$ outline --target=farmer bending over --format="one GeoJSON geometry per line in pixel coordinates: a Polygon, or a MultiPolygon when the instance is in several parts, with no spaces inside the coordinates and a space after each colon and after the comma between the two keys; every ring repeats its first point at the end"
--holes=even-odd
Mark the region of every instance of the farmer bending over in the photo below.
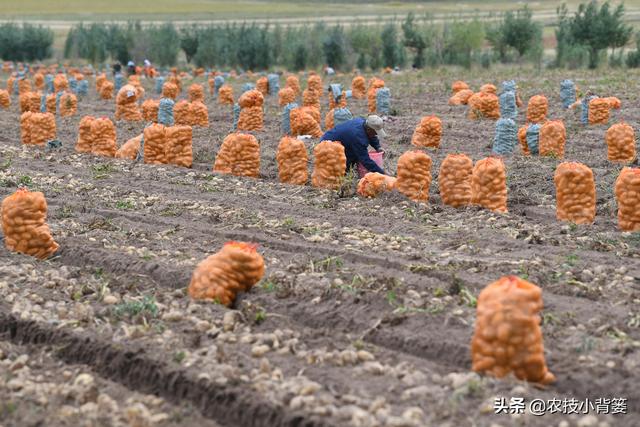
{"type": "Polygon", "coordinates": [[[355,166],[360,163],[370,172],[376,172],[384,174],[384,170],[380,167],[369,157],[368,146],[371,145],[377,152],[381,152],[379,136],[385,138],[386,134],[383,128],[383,121],[378,115],[370,115],[366,120],[363,118],[354,118],[339,125],[328,131],[322,136],[321,140],[339,141],[345,147],[346,163],[347,170],[355,166]]]}

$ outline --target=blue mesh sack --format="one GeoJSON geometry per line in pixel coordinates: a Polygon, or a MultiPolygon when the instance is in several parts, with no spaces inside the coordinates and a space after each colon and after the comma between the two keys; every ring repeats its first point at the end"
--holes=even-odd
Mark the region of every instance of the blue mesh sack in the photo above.
{"type": "Polygon", "coordinates": [[[244,83],[242,87],[242,93],[246,92],[247,91],[255,89],[255,84],[251,83],[244,83]]]}
{"type": "Polygon", "coordinates": [[[526,131],[526,137],[527,145],[531,154],[539,155],[539,133],[541,126],[540,124],[533,124],[529,125],[526,131]]]}
{"type": "Polygon", "coordinates": [[[277,94],[280,88],[279,85],[280,76],[278,74],[272,73],[273,74],[268,74],[268,85],[269,95],[273,95],[277,94]]]}
{"type": "Polygon", "coordinates": [[[238,103],[235,103],[233,107],[233,130],[236,130],[237,128],[241,108],[238,103]]]}
{"type": "MultiPolygon", "coordinates": [[[[135,160],[137,161],[144,160],[144,132],[143,130],[140,143],[140,147],[135,160]]],[[[145,128],[149,126],[148,124],[145,128]]]]}
{"type": "Polygon", "coordinates": [[[77,93],[78,82],[77,81],[74,77],[70,77],[68,80],[69,85],[69,89],[75,94],[77,93]]]}
{"type": "Polygon", "coordinates": [[[581,104],[581,123],[584,124],[588,124],[589,104],[591,100],[597,98],[597,96],[591,95],[590,96],[586,96],[582,99],[581,104]]]}
{"type": "Polygon", "coordinates": [[[330,90],[335,101],[336,100],[337,101],[342,94],[342,85],[337,83],[335,83],[330,85],[330,90]]]}
{"type": "Polygon", "coordinates": [[[46,93],[53,93],[55,89],[54,88],[54,76],[51,74],[46,74],[45,77],[45,87],[46,93]]]}
{"type": "Polygon", "coordinates": [[[504,91],[499,97],[500,113],[501,117],[505,118],[516,119],[517,115],[517,111],[516,98],[515,91],[504,91]]]}
{"type": "Polygon", "coordinates": [[[351,99],[352,97],[352,90],[349,90],[345,91],[346,100],[347,99],[351,99]]]}
{"type": "Polygon", "coordinates": [[[516,84],[515,80],[510,80],[506,81],[503,81],[501,85],[502,85],[502,92],[507,92],[511,91],[516,92],[516,84]]]}
{"type": "Polygon", "coordinates": [[[217,96],[218,90],[219,90],[221,86],[223,86],[225,82],[225,78],[223,76],[219,75],[214,78],[214,88],[215,92],[214,96],[217,96]]]}
{"type": "Polygon", "coordinates": [[[60,102],[60,98],[64,95],[64,91],[60,91],[56,93],[56,112],[59,112],[60,110],[59,106],[60,102]]]}
{"type": "Polygon", "coordinates": [[[352,119],[353,119],[353,115],[352,114],[348,108],[335,108],[334,111],[334,127],[335,127],[343,123],[352,119]]]}
{"type": "Polygon", "coordinates": [[[560,84],[560,96],[562,104],[565,109],[569,108],[572,104],[576,102],[576,94],[575,85],[573,81],[569,79],[565,79],[560,84]]]}
{"type": "Polygon", "coordinates": [[[114,81],[114,86],[116,93],[124,84],[124,77],[121,73],[117,73],[115,76],[114,81]]]}
{"type": "Polygon", "coordinates": [[[390,92],[389,88],[384,87],[377,90],[376,95],[376,110],[378,114],[388,115],[390,111],[390,92]]]}
{"type": "Polygon", "coordinates": [[[83,96],[87,95],[88,93],[89,84],[87,80],[82,80],[78,82],[77,90],[77,94],[83,96]]]}
{"type": "Polygon", "coordinates": [[[282,133],[285,135],[291,135],[290,120],[290,113],[292,109],[298,108],[298,104],[294,102],[295,103],[290,103],[285,106],[282,113],[281,125],[282,133]]]}
{"type": "Polygon", "coordinates": [[[42,94],[44,95],[41,95],[40,106],[40,112],[44,113],[47,112],[46,105],[46,95],[42,94]]]}
{"type": "Polygon", "coordinates": [[[501,118],[496,122],[496,126],[492,152],[500,155],[511,154],[513,151],[517,143],[517,128],[515,122],[509,118],[501,118]]]}
{"type": "Polygon", "coordinates": [[[166,126],[174,126],[174,119],[173,110],[175,102],[169,98],[162,98],[159,103],[158,114],[158,123],[162,124],[166,126]]]}
{"type": "Polygon", "coordinates": [[[165,80],[165,78],[161,76],[159,76],[155,78],[155,92],[158,94],[162,94],[162,88],[164,84],[165,80]]]}

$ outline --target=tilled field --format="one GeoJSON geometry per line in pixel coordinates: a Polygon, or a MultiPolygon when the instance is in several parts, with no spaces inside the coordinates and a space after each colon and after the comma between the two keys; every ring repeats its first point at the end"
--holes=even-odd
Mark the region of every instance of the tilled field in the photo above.
{"type": "MultiPolygon", "coordinates": [[[[338,192],[278,184],[275,157],[280,125],[276,97],[267,98],[264,132],[255,133],[261,143],[261,179],[254,180],[211,173],[214,157],[231,125],[231,110],[207,98],[211,127],[194,129],[194,164],[192,170],[76,154],[73,148],[82,115],[113,117],[114,102],[98,100],[94,92],[80,102],[78,116],[58,120],[59,149],[23,148],[20,143],[18,101],[0,115],[0,199],[10,194],[21,184],[45,193],[49,206],[48,222],[61,250],[45,263],[0,248],[0,378],[0,426],[34,425],[375,426],[636,426],[640,424],[640,389],[637,385],[640,354],[640,234],[618,232],[613,184],[621,168],[606,161],[605,127],[582,127],[576,114],[560,111],[559,80],[572,77],[581,88],[621,98],[623,106],[612,121],[622,118],[637,129],[640,117],[633,74],[616,72],[603,79],[594,74],[501,72],[383,76],[392,91],[394,114],[387,122],[386,168],[394,172],[397,159],[408,148],[413,129],[423,114],[441,116],[445,127],[441,149],[428,151],[434,161],[430,203],[421,206],[393,193],[368,201],[355,196],[355,182],[338,192]],[[441,205],[436,184],[440,162],[450,152],[464,152],[477,160],[489,154],[495,122],[467,120],[465,108],[447,106],[450,82],[461,77],[475,87],[516,77],[524,100],[542,91],[550,100],[550,118],[564,118],[568,136],[565,160],[582,161],[594,170],[597,188],[597,216],[594,226],[576,226],[556,221],[553,173],[560,160],[516,155],[506,159],[509,214],[496,214],[475,207],[458,210],[441,205]],[[542,286],[545,306],[542,325],[547,363],[558,381],[545,389],[511,379],[497,380],[470,372],[470,342],[474,327],[476,298],[484,286],[510,273],[542,286]],[[258,243],[266,263],[266,277],[250,292],[239,297],[234,310],[190,300],[185,291],[195,265],[231,239],[258,243]],[[494,400],[501,397],[576,399],[627,398],[627,415],[580,414],[494,414],[494,400]]],[[[140,133],[145,124],[117,122],[119,144],[140,133]]],[[[366,99],[348,103],[354,115],[366,113],[366,99]]],[[[233,81],[237,95],[244,80],[233,81]]]]}

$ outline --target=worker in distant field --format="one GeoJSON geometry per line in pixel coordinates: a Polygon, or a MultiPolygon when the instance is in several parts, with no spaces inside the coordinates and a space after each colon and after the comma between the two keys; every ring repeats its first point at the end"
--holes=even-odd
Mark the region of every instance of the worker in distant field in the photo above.
{"type": "Polygon", "coordinates": [[[360,163],[370,172],[376,172],[384,174],[384,170],[373,161],[369,156],[368,147],[370,145],[378,152],[382,151],[380,145],[379,137],[386,138],[386,133],[383,128],[383,122],[382,118],[376,115],[370,115],[366,119],[358,117],[345,122],[328,131],[322,136],[321,140],[339,141],[345,147],[346,162],[347,170],[355,166],[360,163]]]}
{"type": "Polygon", "coordinates": [[[127,74],[128,76],[135,75],[136,73],[136,69],[135,64],[134,62],[130,60],[127,64],[127,74]]]}

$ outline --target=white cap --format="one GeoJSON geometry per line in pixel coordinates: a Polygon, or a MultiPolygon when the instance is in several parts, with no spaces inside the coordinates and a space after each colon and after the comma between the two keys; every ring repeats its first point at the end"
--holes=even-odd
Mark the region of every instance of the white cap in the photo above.
{"type": "Polygon", "coordinates": [[[371,115],[367,117],[366,122],[366,126],[376,131],[376,135],[380,137],[385,138],[387,135],[383,128],[383,119],[380,117],[376,115],[371,115]]]}

